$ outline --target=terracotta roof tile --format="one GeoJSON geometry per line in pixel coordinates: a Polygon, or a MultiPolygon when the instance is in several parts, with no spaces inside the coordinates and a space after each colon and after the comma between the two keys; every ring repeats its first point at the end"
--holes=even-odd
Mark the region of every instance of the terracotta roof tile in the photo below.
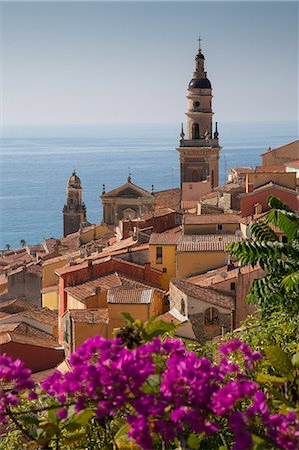
{"type": "Polygon", "coordinates": [[[76,310],[72,309],[68,310],[65,314],[69,314],[73,321],[79,323],[108,323],[109,319],[108,313],[108,309],[104,308],[100,308],[102,309],[94,310],[76,310]]]}
{"type": "Polygon", "coordinates": [[[232,224],[239,223],[243,220],[241,216],[236,214],[203,214],[199,215],[193,214],[186,214],[184,217],[184,222],[186,225],[193,224],[199,225],[202,224],[232,224]]]}
{"type": "Polygon", "coordinates": [[[109,252],[109,253],[115,251],[126,249],[126,248],[131,247],[138,244],[138,241],[133,238],[134,237],[130,237],[115,243],[113,245],[103,248],[102,252],[103,254],[109,252]]]}
{"type": "Polygon", "coordinates": [[[179,210],[180,208],[180,202],[181,190],[178,188],[174,189],[171,189],[160,191],[155,192],[154,195],[156,199],[155,206],[155,210],[157,210],[165,208],[170,208],[175,210],[179,210]]]}
{"type": "Polygon", "coordinates": [[[157,287],[153,284],[149,282],[144,280],[142,281],[124,275],[120,273],[119,272],[119,276],[121,281],[124,288],[151,288],[156,289],[154,290],[163,294],[166,294],[166,291],[162,289],[157,287]]]}
{"type": "Polygon", "coordinates": [[[10,314],[17,313],[27,310],[34,310],[38,308],[33,304],[28,301],[19,299],[6,300],[8,301],[1,302],[1,297],[0,300],[0,311],[2,311],[10,314]]]}
{"type": "Polygon", "coordinates": [[[207,303],[210,303],[227,309],[231,309],[234,305],[234,300],[232,296],[226,295],[215,290],[195,285],[191,283],[184,280],[178,279],[172,279],[171,283],[187,295],[207,303]]]}
{"type": "Polygon", "coordinates": [[[286,171],[284,165],[273,165],[271,166],[257,166],[255,171],[258,173],[283,173],[286,171]]]}
{"type": "Polygon", "coordinates": [[[100,288],[101,290],[105,291],[113,287],[121,286],[121,281],[117,273],[111,273],[113,274],[106,275],[96,279],[91,280],[73,287],[68,287],[64,290],[67,292],[73,297],[83,302],[89,297],[96,295],[96,288],[100,288]]]}
{"type": "Polygon", "coordinates": [[[224,251],[229,243],[233,242],[237,242],[243,239],[234,235],[222,234],[217,235],[205,235],[187,236],[183,236],[181,240],[177,246],[177,252],[189,252],[212,251],[224,251]]]}
{"type": "Polygon", "coordinates": [[[27,345],[35,346],[39,347],[52,348],[54,349],[59,347],[58,343],[56,341],[52,340],[41,339],[36,337],[26,336],[18,333],[12,332],[8,332],[10,333],[4,333],[0,335],[0,345],[2,345],[11,342],[27,345]]]}
{"type": "Polygon", "coordinates": [[[237,168],[233,168],[230,170],[234,171],[239,174],[245,174],[254,172],[254,169],[251,167],[239,167],[237,168]]]}
{"type": "Polygon", "coordinates": [[[152,233],[150,238],[149,245],[177,245],[181,237],[181,227],[179,227],[177,231],[177,232],[152,233]]]}
{"type": "Polygon", "coordinates": [[[112,289],[108,292],[107,299],[107,303],[126,304],[150,304],[152,301],[154,290],[152,287],[147,289],[143,288],[128,289],[120,288],[117,289],[112,289]]]}

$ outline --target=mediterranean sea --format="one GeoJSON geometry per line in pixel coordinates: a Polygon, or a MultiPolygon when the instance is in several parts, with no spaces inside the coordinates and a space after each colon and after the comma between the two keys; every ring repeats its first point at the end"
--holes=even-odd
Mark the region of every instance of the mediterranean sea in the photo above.
{"type": "MultiPolygon", "coordinates": [[[[106,187],[106,192],[125,183],[130,172],[134,183],[150,191],[153,183],[155,190],[161,190],[179,186],[179,156],[176,148],[179,144],[180,127],[172,124],[160,125],[103,126],[56,128],[7,129],[2,133],[0,159],[1,166],[0,179],[0,250],[8,244],[13,248],[20,247],[19,243],[22,238],[29,244],[36,244],[49,237],[61,237],[63,233],[63,222],[62,209],[65,202],[67,181],[73,169],[77,171],[83,187],[83,199],[87,208],[87,219],[94,223],[100,222],[102,217],[102,208],[100,198],[103,183],[106,187]]],[[[231,167],[252,166],[261,165],[260,154],[266,151],[269,146],[274,148],[292,141],[298,138],[298,122],[268,123],[219,123],[219,140],[222,147],[220,165],[220,183],[224,182],[231,167]]]]}

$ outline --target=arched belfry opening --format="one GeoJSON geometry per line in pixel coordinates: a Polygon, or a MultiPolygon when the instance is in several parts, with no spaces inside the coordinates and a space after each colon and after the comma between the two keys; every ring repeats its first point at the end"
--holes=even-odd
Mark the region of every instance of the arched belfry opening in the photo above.
{"type": "Polygon", "coordinates": [[[200,127],[198,123],[194,123],[192,127],[192,139],[200,139],[200,127]]]}

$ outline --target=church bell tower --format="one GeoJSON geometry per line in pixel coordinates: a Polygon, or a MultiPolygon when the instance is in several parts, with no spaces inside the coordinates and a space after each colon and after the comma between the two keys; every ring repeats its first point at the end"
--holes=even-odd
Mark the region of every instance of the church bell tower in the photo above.
{"type": "Polygon", "coordinates": [[[86,221],[86,209],[85,205],[82,201],[82,192],[81,181],[74,170],[71,176],[68,181],[67,188],[66,192],[67,192],[66,204],[65,204],[63,209],[64,227],[64,237],[69,234],[77,232],[82,224],[86,221]]]}
{"type": "Polygon", "coordinates": [[[218,136],[217,121],[213,131],[212,91],[212,87],[204,67],[205,58],[202,52],[199,38],[199,49],[195,59],[195,70],[188,87],[187,98],[187,137],[186,139],[182,124],[180,145],[177,149],[180,154],[180,167],[181,189],[184,183],[196,183],[207,180],[211,183],[211,188],[218,186],[219,180],[219,152],[221,148],[218,141],[218,136]]]}

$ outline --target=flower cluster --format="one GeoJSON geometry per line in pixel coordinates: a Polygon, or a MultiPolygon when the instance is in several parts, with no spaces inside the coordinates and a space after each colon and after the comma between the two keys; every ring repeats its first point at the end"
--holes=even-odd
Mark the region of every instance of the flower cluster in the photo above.
{"type": "Polygon", "coordinates": [[[33,390],[34,386],[34,382],[30,378],[31,374],[31,370],[26,368],[24,363],[18,359],[14,362],[11,357],[5,355],[0,355],[0,380],[1,384],[0,393],[0,423],[7,423],[7,412],[9,407],[17,405],[21,399],[15,394],[26,389],[30,389],[33,390]]]}
{"type": "MultiPolygon", "coordinates": [[[[236,339],[222,346],[219,351],[224,355],[216,364],[187,350],[181,340],[156,338],[151,342],[130,350],[123,345],[120,338],[108,340],[98,336],[87,340],[70,358],[72,370],[64,374],[57,370],[40,385],[44,391],[55,400],[59,410],[57,414],[64,421],[68,416],[69,406],[75,404],[76,413],[89,407],[93,409],[98,419],[111,416],[120,411],[125,412],[130,426],[129,435],[143,449],[153,449],[153,435],[159,435],[166,442],[170,442],[190,431],[208,436],[219,431],[221,422],[226,421],[234,435],[234,450],[249,449],[253,448],[253,441],[250,431],[255,427],[261,427],[266,438],[287,450],[299,447],[298,422],[294,413],[270,415],[265,395],[251,375],[256,363],[262,357],[260,353],[252,351],[249,346],[236,339]],[[229,360],[228,355],[237,351],[241,353],[244,364],[239,365],[229,360]]],[[[15,391],[34,387],[30,378],[30,373],[19,360],[13,363],[9,357],[2,357],[1,379],[13,384],[15,391]]],[[[19,398],[13,394],[3,393],[0,402],[0,416],[3,422],[7,404],[17,404],[19,398]]]]}

